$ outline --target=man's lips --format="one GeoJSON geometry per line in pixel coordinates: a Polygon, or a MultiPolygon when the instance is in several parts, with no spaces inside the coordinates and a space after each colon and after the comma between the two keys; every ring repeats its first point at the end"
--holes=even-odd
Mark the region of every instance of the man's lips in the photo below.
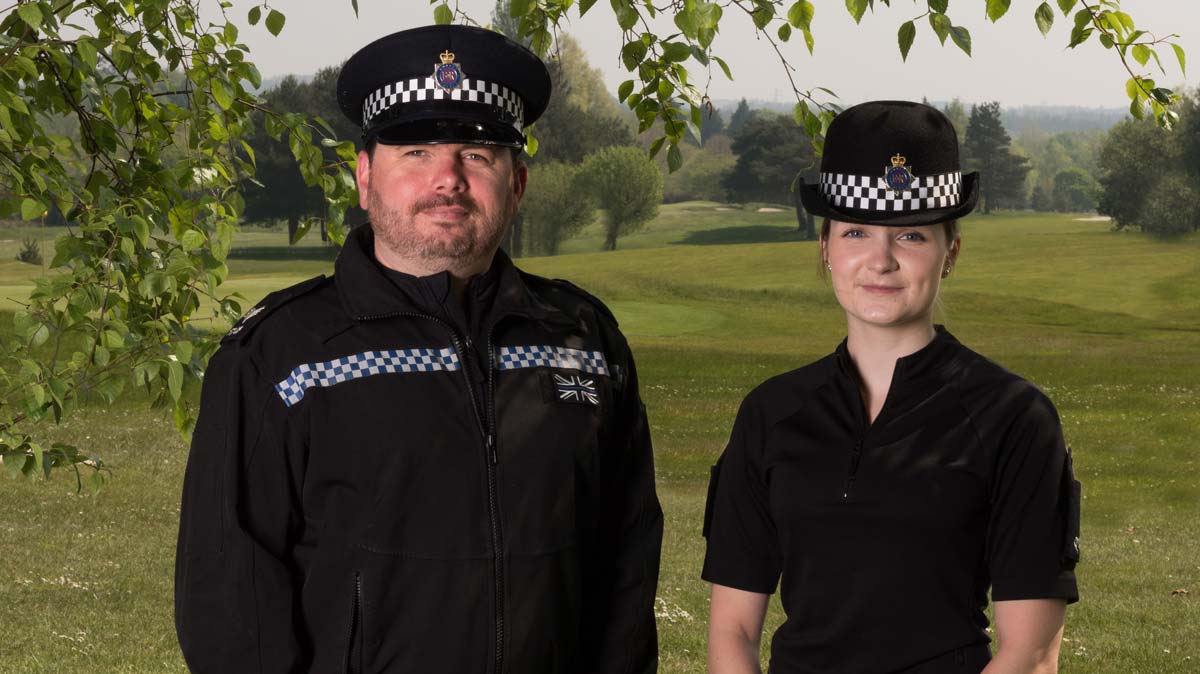
{"type": "Polygon", "coordinates": [[[464,218],[469,214],[470,210],[457,206],[437,206],[419,211],[423,214],[433,218],[440,219],[455,220],[464,218]]]}

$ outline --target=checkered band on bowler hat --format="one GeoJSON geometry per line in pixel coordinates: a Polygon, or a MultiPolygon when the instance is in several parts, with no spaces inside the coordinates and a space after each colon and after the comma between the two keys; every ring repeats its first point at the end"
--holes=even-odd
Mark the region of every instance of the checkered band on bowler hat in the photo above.
{"type": "Polygon", "coordinates": [[[978,173],[961,174],[956,131],[947,117],[935,108],[919,103],[899,101],[876,101],[853,106],[835,116],[826,135],[819,179],[815,185],[800,181],[799,187],[802,206],[812,214],[845,222],[899,226],[933,224],[962,217],[974,209],[978,196],[978,173]]]}
{"type": "Polygon", "coordinates": [[[523,129],[544,113],[552,89],[549,74],[543,62],[532,52],[497,32],[468,26],[437,25],[396,32],[373,42],[355,53],[343,66],[336,89],[340,108],[349,119],[362,125],[364,140],[392,144],[455,142],[495,144],[520,147],[524,144],[523,129]]]}

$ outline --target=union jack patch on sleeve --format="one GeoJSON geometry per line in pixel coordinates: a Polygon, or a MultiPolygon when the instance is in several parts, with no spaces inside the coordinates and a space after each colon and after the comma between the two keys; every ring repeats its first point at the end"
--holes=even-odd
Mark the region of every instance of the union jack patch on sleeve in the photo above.
{"type": "Polygon", "coordinates": [[[579,404],[599,405],[599,398],[596,384],[593,378],[576,375],[564,375],[554,374],[553,379],[558,401],[579,404]]]}

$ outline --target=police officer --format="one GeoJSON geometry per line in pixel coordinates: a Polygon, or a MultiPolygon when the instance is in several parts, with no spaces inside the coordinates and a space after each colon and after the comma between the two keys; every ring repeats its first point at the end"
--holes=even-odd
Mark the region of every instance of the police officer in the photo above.
{"type": "Polygon", "coordinates": [[[463,26],[429,26],[388,35],[357,52],[342,68],[337,93],[342,110],[365,129],[356,175],[362,204],[372,224],[352,230],[329,278],[320,277],[269,295],[232,328],[208,367],[184,487],[176,576],[176,627],[187,663],[195,673],[428,673],[653,672],[657,659],[653,606],[662,530],[646,417],[629,348],[604,304],[570,284],[521,273],[498,246],[525,190],[527,171],[518,158],[526,127],[544,111],[550,94],[548,71],[534,54],[495,32],[463,26]]]}

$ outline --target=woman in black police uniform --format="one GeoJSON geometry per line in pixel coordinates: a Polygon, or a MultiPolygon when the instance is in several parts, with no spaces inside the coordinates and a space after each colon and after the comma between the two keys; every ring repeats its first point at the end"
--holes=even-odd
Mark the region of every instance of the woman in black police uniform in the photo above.
{"type": "Polygon", "coordinates": [[[829,125],[818,185],[801,185],[804,207],[825,219],[821,237],[822,263],[847,318],[847,338],[827,358],[762,383],[742,403],[729,443],[712,474],[705,525],[708,544],[702,577],[712,583],[709,662],[711,673],[759,672],[759,642],[769,595],[781,579],[781,601],[788,618],[771,639],[771,673],[905,674],[1055,672],[1066,606],[1079,598],[1073,570],[1078,557],[1078,491],[1054,406],[1035,386],[963,346],[931,317],[941,280],[951,273],[961,247],[956,220],[973,210],[977,197],[977,174],[960,175],[955,129],[937,109],[909,102],[870,102],[845,110],[829,125]],[[995,606],[996,654],[991,656],[985,612],[989,587],[995,606]]]}

